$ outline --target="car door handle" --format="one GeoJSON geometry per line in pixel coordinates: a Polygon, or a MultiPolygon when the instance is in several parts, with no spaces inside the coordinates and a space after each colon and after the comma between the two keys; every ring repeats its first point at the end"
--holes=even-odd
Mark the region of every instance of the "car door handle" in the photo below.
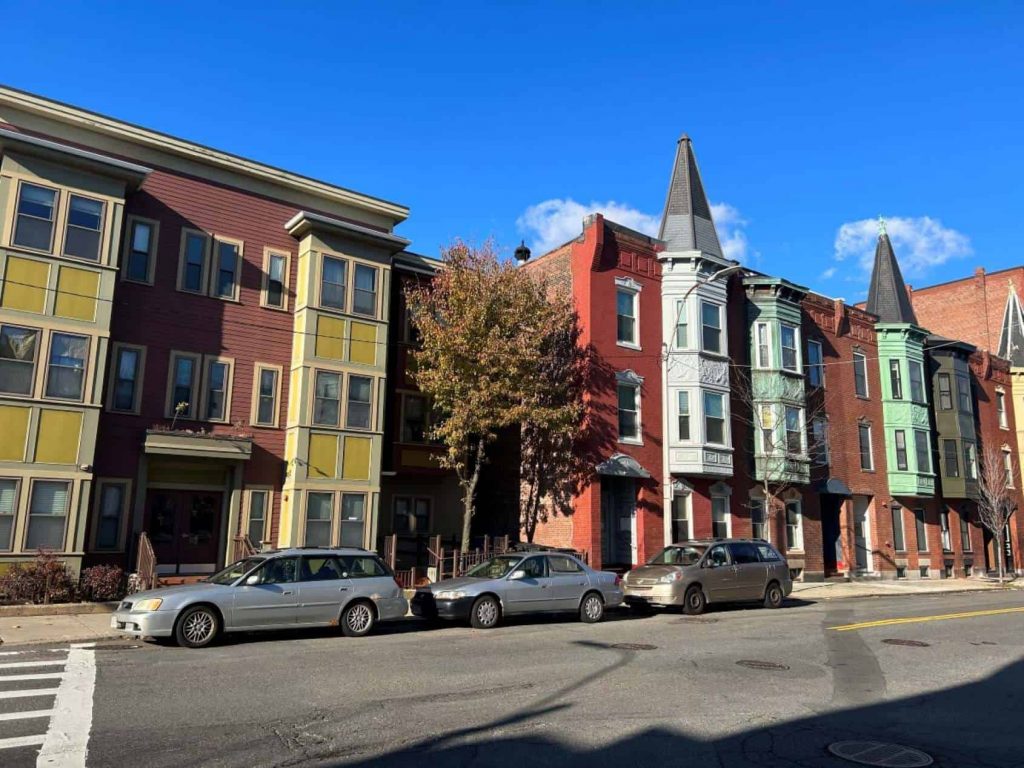
{"type": "Polygon", "coordinates": [[[291,595],[295,593],[292,591],[283,591],[282,594],[282,596],[291,595]]]}
{"type": "Polygon", "coordinates": [[[349,590],[349,588],[347,587],[340,587],[339,590],[340,592],[344,592],[349,590]]]}

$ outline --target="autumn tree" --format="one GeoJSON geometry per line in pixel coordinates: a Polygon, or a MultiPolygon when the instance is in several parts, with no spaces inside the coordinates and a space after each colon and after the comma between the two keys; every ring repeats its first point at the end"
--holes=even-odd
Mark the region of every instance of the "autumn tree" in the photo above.
{"type": "Polygon", "coordinates": [[[979,494],[977,504],[979,520],[992,535],[1000,582],[1005,580],[1005,556],[1003,550],[1010,518],[1016,508],[1014,496],[1012,492],[1013,480],[1017,475],[1017,468],[1012,453],[1005,452],[993,445],[986,444],[983,448],[980,460],[978,484],[979,494]]]}
{"type": "Polygon", "coordinates": [[[520,524],[528,542],[532,542],[538,525],[547,522],[550,515],[571,514],[573,500],[592,470],[585,447],[586,443],[584,395],[590,368],[591,351],[580,344],[580,328],[577,315],[568,301],[553,297],[549,306],[550,317],[548,334],[540,343],[539,371],[529,409],[521,429],[521,480],[523,488],[520,498],[520,524]]]}
{"type": "Polygon", "coordinates": [[[432,280],[410,288],[406,298],[422,344],[415,353],[415,380],[420,390],[431,399],[435,416],[430,435],[445,448],[438,463],[454,472],[462,492],[463,513],[461,549],[468,551],[478,483],[488,450],[503,429],[527,424],[554,425],[537,390],[545,373],[544,358],[558,332],[564,329],[543,285],[510,263],[501,261],[491,241],[477,248],[458,240],[442,252],[444,266],[432,280]]]}

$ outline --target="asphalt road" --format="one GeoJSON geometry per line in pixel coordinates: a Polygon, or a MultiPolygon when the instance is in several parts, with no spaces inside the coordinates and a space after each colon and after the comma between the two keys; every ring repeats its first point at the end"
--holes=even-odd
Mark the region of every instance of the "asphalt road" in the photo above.
{"type": "Polygon", "coordinates": [[[0,766],[81,766],[77,745],[87,739],[88,767],[273,766],[655,766],[853,766],[827,754],[827,745],[840,740],[864,739],[910,745],[934,756],[936,765],[960,768],[1024,766],[1024,594],[974,594],[794,603],[781,610],[719,609],[697,619],[669,613],[636,619],[624,611],[595,626],[568,619],[524,619],[487,632],[453,625],[434,629],[412,620],[380,629],[375,636],[349,640],[329,631],[242,636],[201,651],[137,644],[91,649],[35,648],[0,657],[0,766]],[[985,614],[836,630],[855,623],[942,616],[965,612],[985,614]],[[3,698],[5,691],[47,688],[51,693],[3,698]]]}

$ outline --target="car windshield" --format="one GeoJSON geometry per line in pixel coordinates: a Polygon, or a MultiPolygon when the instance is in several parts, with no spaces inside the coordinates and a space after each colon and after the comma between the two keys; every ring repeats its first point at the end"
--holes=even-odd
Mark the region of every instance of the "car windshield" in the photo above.
{"type": "Polygon", "coordinates": [[[494,557],[478,565],[467,571],[465,575],[468,577],[490,579],[495,579],[504,577],[511,571],[514,566],[522,560],[522,555],[504,555],[494,557]]]}
{"type": "Polygon", "coordinates": [[[259,557],[252,557],[234,563],[228,566],[221,571],[209,577],[206,581],[221,585],[230,585],[242,576],[255,568],[265,561],[265,558],[259,557]]]}
{"type": "Polygon", "coordinates": [[[703,549],[693,546],[671,546],[664,549],[648,562],[651,565],[692,565],[698,562],[703,553],[703,549]]]}

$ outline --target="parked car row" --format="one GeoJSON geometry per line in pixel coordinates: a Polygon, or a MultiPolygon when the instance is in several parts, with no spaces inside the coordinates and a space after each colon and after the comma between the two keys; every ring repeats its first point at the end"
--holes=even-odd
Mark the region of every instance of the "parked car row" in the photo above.
{"type": "Polygon", "coordinates": [[[296,548],[264,553],[236,562],[202,582],[147,591],[126,597],[112,617],[111,627],[128,635],[173,640],[184,647],[197,648],[210,644],[220,633],[338,625],[347,637],[367,635],[378,621],[398,620],[410,611],[421,618],[468,621],[476,629],[494,628],[503,617],[531,613],[576,613],[582,622],[600,622],[607,609],[626,603],[639,610],[680,605],[687,614],[700,614],[709,603],[755,600],[776,609],[793,588],[786,560],[770,543],[759,540],[734,539],[678,543],[665,548],[645,565],[633,569],[623,578],[614,572],[594,570],[570,552],[527,550],[496,555],[458,578],[444,580],[416,590],[410,603],[386,565],[375,553],[356,548],[296,548]]]}

